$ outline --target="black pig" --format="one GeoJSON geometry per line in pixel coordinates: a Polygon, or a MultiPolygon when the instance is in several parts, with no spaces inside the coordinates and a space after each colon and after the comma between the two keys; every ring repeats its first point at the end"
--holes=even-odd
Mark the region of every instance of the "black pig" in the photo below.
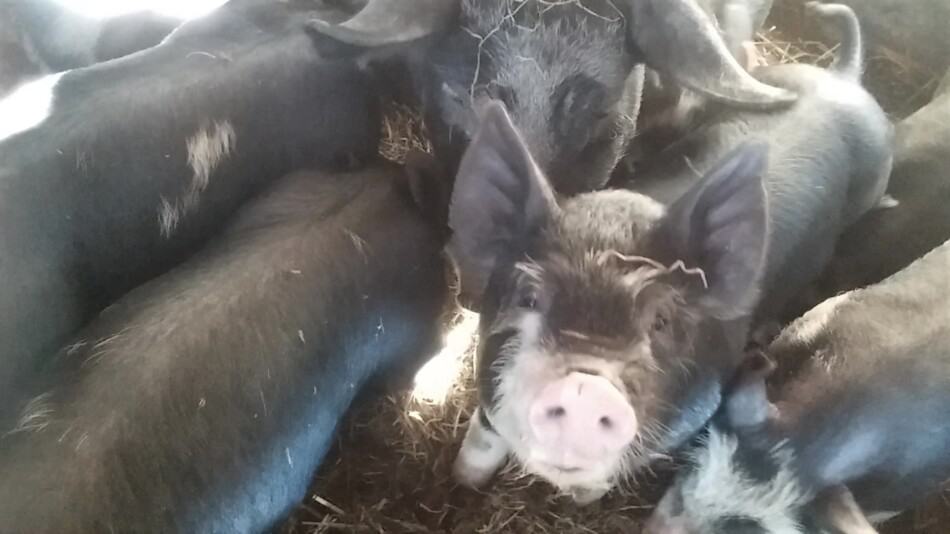
{"type": "Polygon", "coordinates": [[[280,179],[271,190],[242,209],[224,232],[191,260],[126,295],[97,318],[59,354],[15,426],[0,431],[0,533],[174,532],[251,533],[269,530],[299,503],[331,442],[335,425],[366,381],[386,371],[410,371],[439,346],[441,315],[447,295],[442,258],[443,232],[417,212],[400,181],[407,179],[401,169],[380,166],[354,173],[328,174],[305,172],[280,179]]]}
{"type": "Polygon", "coordinates": [[[551,173],[552,184],[559,193],[572,194],[603,187],[634,133],[642,83],[644,63],[688,88],[711,99],[740,107],[774,107],[794,101],[794,94],[756,81],[734,60],[711,18],[692,0],[582,0],[565,2],[498,0],[370,0],[364,10],[345,23],[336,26],[322,21],[315,24],[316,30],[348,43],[371,47],[377,52],[385,45],[400,44],[396,49],[404,51],[406,42],[429,36],[416,46],[409,46],[409,67],[426,116],[437,154],[454,170],[478,126],[477,103],[485,96],[503,101],[542,170],[551,173]]]}
{"type": "Polygon", "coordinates": [[[771,154],[765,180],[770,209],[769,252],[758,319],[765,321],[784,317],[781,310],[821,274],[834,250],[839,235],[865,213],[882,203],[893,161],[893,127],[875,99],[860,86],[863,56],[859,24],[850,8],[841,5],[812,3],[809,8],[823,19],[838,23],[845,34],[837,63],[827,70],[808,65],[777,65],[755,71],[759,78],[797,92],[800,98],[791,108],[770,112],[740,112],[723,108],[713,111],[696,130],[661,153],[630,182],[629,187],[668,204],[692,187],[698,178],[738,144],[752,139],[767,143],[771,154]]]}

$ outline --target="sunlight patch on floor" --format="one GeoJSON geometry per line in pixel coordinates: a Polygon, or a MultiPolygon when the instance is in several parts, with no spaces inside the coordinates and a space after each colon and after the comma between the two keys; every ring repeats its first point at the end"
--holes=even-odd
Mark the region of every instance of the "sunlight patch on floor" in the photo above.
{"type": "Polygon", "coordinates": [[[417,401],[432,404],[442,404],[459,380],[465,355],[476,343],[479,315],[469,311],[461,311],[461,318],[453,328],[447,332],[444,348],[421,368],[415,377],[412,398],[417,401]]]}

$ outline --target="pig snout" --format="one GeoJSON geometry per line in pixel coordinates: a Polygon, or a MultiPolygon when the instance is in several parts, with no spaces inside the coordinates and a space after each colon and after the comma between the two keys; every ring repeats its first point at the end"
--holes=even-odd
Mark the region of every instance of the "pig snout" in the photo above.
{"type": "Polygon", "coordinates": [[[638,428],[636,413],[622,393],[608,380],[599,376],[575,372],[546,386],[534,400],[530,408],[530,428],[544,451],[546,461],[556,463],[562,468],[575,468],[601,459],[605,453],[616,453],[628,446],[635,438],[638,428]]]}

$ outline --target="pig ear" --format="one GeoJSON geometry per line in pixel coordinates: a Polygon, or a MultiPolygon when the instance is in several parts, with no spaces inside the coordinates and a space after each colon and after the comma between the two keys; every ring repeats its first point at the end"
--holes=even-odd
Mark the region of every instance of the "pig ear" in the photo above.
{"type": "Polygon", "coordinates": [[[480,127],[462,159],[452,194],[449,211],[449,225],[453,233],[447,248],[458,267],[464,296],[477,304],[485,291],[490,277],[499,259],[522,251],[527,238],[538,231],[558,209],[552,188],[539,169],[505,109],[500,103],[493,101],[486,106],[480,127]]]}
{"type": "Polygon", "coordinates": [[[809,511],[814,526],[822,532],[826,532],[830,534],[877,534],[877,530],[873,527],[855,500],[852,493],[844,486],[839,485],[823,492],[816,498],[809,511]]]}
{"type": "Polygon", "coordinates": [[[739,431],[759,428],[766,423],[775,415],[775,408],[769,401],[767,396],[766,379],[774,370],[775,364],[768,357],[761,353],[756,353],[748,358],[740,368],[727,394],[724,410],[727,421],[731,428],[739,431]]]}
{"type": "Polygon", "coordinates": [[[701,9],[694,0],[633,0],[628,28],[631,45],[643,58],[650,67],[669,76],[683,86],[712,99],[747,108],[769,108],[793,102],[797,97],[792,92],[759,82],[740,66],[722,38],[712,18],[701,9]]]}
{"type": "Polygon", "coordinates": [[[766,197],[762,178],[766,170],[767,148],[763,142],[745,143],[726,156],[721,162],[671,206],[653,236],[655,246],[661,248],[658,258],[671,262],[681,261],[688,267],[702,269],[706,287],[700,290],[699,303],[706,311],[723,320],[734,319],[751,313],[757,302],[760,276],[764,266],[768,227],[766,197]]]}
{"type": "Polygon", "coordinates": [[[317,19],[310,22],[312,30],[347,44],[364,47],[371,47],[404,43],[422,38],[444,30],[457,20],[460,4],[459,0],[370,0],[363,9],[347,21],[337,24],[317,19]]]}

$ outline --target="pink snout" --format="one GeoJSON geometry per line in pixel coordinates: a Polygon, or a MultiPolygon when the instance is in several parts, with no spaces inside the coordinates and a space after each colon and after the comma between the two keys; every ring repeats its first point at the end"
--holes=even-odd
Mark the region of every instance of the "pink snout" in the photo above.
{"type": "Polygon", "coordinates": [[[530,424],[533,434],[543,449],[546,462],[554,463],[563,468],[574,468],[603,458],[604,454],[619,452],[630,444],[636,436],[638,425],[636,413],[624,395],[608,380],[599,376],[575,372],[546,386],[535,399],[530,408],[530,424]]]}

